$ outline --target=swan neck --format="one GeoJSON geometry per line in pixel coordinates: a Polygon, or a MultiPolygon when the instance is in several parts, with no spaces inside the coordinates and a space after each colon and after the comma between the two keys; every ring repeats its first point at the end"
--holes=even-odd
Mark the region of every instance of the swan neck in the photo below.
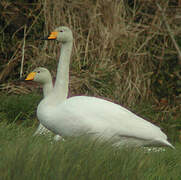
{"type": "Polygon", "coordinates": [[[56,79],[54,91],[55,94],[62,99],[66,99],[68,95],[68,91],[69,77],[69,71],[70,57],[71,55],[73,42],[71,41],[69,42],[63,43],[60,51],[60,55],[59,62],[57,70],[57,74],[56,79]]]}
{"type": "Polygon", "coordinates": [[[50,82],[43,84],[43,93],[44,97],[45,97],[52,91],[53,87],[52,79],[50,82]]]}

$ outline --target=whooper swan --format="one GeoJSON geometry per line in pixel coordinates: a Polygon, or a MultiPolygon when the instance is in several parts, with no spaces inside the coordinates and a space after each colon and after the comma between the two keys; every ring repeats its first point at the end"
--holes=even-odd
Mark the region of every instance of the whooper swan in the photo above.
{"type": "MultiPolygon", "coordinates": [[[[49,93],[53,90],[53,86],[52,79],[51,75],[48,69],[41,67],[39,67],[35,69],[34,68],[33,72],[30,73],[25,80],[32,80],[36,82],[41,83],[43,87],[43,93],[44,97],[48,96],[49,93]]],[[[40,123],[35,133],[33,134],[35,135],[42,134],[46,134],[50,132],[47,128],[46,128],[40,123]]],[[[53,138],[57,141],[63,138],[60,137],[62,136],[57,135],[53,138]]]]}

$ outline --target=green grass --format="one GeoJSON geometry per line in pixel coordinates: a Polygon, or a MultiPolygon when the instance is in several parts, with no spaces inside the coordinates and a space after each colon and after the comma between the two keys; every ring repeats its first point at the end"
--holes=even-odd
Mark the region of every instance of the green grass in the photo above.
{"type": "Polygon", "coordinates": [[[0,95],[0,114],[1,120],[5,121],[9,123],[14,123],[23,124],[26,126],[31,126],[35,123],[36,115],[36,108],[41,99],[41,96],[37,94],[16,95],[9,95],[3,94],[5,95],[0,95]]]}
{"type": "Polygon", "coordinates": [[[137,149],[114,149],[107,143],[99,143],[96,141],[91,141],[88,137],[70,138],[65,141],[57,142],[52,142],[47,136],[33,137],[32,136],[34,129],[25,127],[13,123],[9,124],[2,122],[0,125],[0,172],[1,180],[18,180],[23,179],[30,180],[39,179],[43,180],[58,179],[62,180],[69,179],[76,180],[74,179],[85,180],[100,179],[105,180],[116,179],[114,180],[123,179],[131,179],[129,180],[138,179],[162,179],[164,180],[169,179],[179,180],[181,176],[181,144],[176,144],[176,150],[174,150],[167,148],[165,152],[151,153],[145,153],[141,150],[137,149]]]}
{"type": "Polygon", "coordinates": [[[35,131],[38,122],[36,116],[36,107],[41,98],[38,94],[34,94],[32,95],[25,95],[17,96],[13,95],[9,96],[6,95],[0,96],[0,115],[1,119],[0,126],[0,180],[32,179],[30,180],[38,179],[45,180],[58,179],[62,180],[69,179],[87,180],[98,179],[108,180],[129,179],[133,180],[138,179],[155,179],[163,180],[168,179],[180,179],[181,175],[181,145],[179,142],[179,130],[171,126],[174,121],[173,117],[171,115],[167,117],[166,121],[159,121],[163,114],[154,110],[151,105],[138,105],[132,108],[133,111],[146,118],[154,120],[154,123],[159,124],[168,135],[172,143],[174,143],[176,150],[166,148],[166,152],[146,153],[139,149],[115,149],[108,143],[98,143],[98,141],[92,141],[87,137],[69,138],[65,141],[57,142],[53,142],[49,136],[44,136],[34,137],[32,136],[35,131]],[[166,130],[169,125],[171,130],[166,130]]]}

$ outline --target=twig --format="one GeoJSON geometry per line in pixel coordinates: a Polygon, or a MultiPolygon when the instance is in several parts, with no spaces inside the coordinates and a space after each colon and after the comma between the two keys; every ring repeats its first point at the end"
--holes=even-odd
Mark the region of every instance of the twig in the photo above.
{"type": "Polygon", "coordinates": [[[169,34],[172,41],[178,54],[179,63],[181,66],[181,51],[176,41],[173,33],[171,29],[169,24],[168,23],[165,15],[163,10],[159,4],[157,3],[156,3],[158,8],[161,12],[162,17],[164,22],[169,34]]]}
{"type": "Polygon", "coordinates": [[[22,78],[23,72],[24,59],[25,47],[26,33],[26,27],[27,27],[25,23],[24,30],[24,37],[22,51],[22,58],[21,62],[20,75],[20,80],[22,78]]]}

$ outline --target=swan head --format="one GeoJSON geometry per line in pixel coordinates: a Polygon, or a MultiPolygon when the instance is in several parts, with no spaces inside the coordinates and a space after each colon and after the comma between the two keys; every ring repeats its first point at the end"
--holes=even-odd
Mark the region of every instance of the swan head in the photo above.
{"type": "Polygon", "coordinates": [[[73,41],[73,35],[71,30],[69,30],[71,29],[65,26],[61,26],[55,29],[55,30],[51,32],[49,36],[46,38],[43,39],[46,40],[56,40],[62,42],[62,43],[71,42],[73,41]]]}
{"type": "Polygon", "coordinates": [[[28,74],[25,80],[29,81],[30,80],[43,84],[49,83],[51,80],[51,75],[48,69],[41,67],[39,67],[35,69],[30,73],[28,74]]]}

